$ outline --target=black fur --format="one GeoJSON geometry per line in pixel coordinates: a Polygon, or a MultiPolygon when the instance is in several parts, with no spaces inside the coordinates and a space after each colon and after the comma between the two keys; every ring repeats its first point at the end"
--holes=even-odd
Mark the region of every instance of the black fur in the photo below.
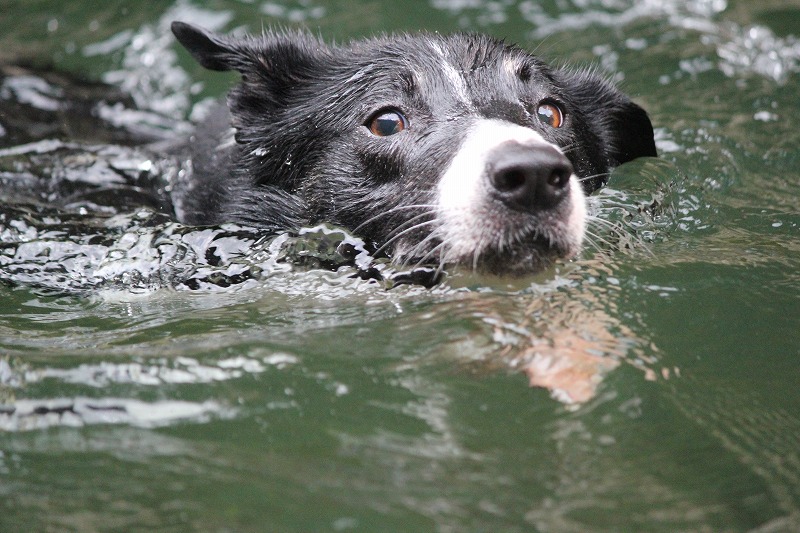
{"type": "MultiPolygon", "coordinates": [[[[537,130],[547,141],[562,148],[588,194],[605,184],[611,168],[640,156],[656,156],[652,127],[646,113],[609,83],[590,73],[555,69],[521,49],[484,35],[460,34],[449,36],[423,34],[376,38],[333,47],[304,32],[267,32],[259,37],[235,38],[217,35],[177,21],[171,26],[175,36],[200,64],[212,70],[237,70],[243,79],[228,95],[228,110],[219,110],[200,126],[191,147],[194,174],[176,187],[174,198],[178,217],[190,224],[239,223],[274,229],[288,229],[324,221],[347,227],[378,247],[391,239],[397,228],[409,227],[414,216],[422,220],[443,169],[448,166],[468,124],[476,116],[499,119],[537,130]],[[370,135],[365,125],[380,109],[402,109],[410,124],[406,134],[380,138],[370,135]],[[455,96],[441,75],[441,58],[432,53],[432,46],[443,51],[455,70],[463,75],[471,107],[455,96]],[[545,128],[536,118],[535,106],[544,100],[556,101],[566,112],[562,129],[545,128]],[[230,125],[235,129],[235,142],[224,143],[230,125]],[[506,65],[516,65],[511,74],[506,65]]],[[[423,230],[405,238],[426,239],[423,230]]]]}

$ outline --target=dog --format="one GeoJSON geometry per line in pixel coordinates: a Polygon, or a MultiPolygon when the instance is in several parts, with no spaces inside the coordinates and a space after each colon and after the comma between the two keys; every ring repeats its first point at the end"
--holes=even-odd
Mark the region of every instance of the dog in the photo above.
{"type": "Polygon", "coordinates": [[[525,273],[538,271],[557,260],[574,258],[581,249],[587,222],[586,196],[605,184],[612,168],[642,156],[657,156],[652,125],[646,112],[606,80],[590,72],[553,67],[518,47],[485,35],[420,33],[378,37],[334,47],[303,31],[267,31],[261,36],[230,37],[177,21],[171,25],[175,37],[203,67],[216,71],[238,71],[242,80],[229,93],[227,102],[200,124],[184,150],[192,169],[173,185],[172,198],[177,219],[192,225],[234,223],[279,231],[326,222],[349,229],[375,249],[401,264],[465,265],[476,270],[497,273],[525,273]]]}

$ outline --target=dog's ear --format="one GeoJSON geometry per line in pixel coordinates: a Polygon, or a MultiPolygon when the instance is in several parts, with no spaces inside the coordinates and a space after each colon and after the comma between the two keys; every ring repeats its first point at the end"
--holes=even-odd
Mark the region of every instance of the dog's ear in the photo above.
{"type": "Polygon", "coordinates": [[[177,39],[199,64],[208,69],[218,71],[238,70],[241,66],[242,50],[241,44],[237,40],[218,35],[202,28],[178,21],[174,21],[171,25],[171,30],[177,39]]]}
{"type": "Polygon", "coordinates": [[[307,34],[300,32],[294,34],[269,32],[260,37],[250,37],[238,38],[221,35],[180,21],[174,21],[171,26],[172,31],[177,39],[204,68],[217,71],[225,71],[234,70],[240,72],[246,79],[251,76],[270,78],[304,70],[313,62],[317,54],[325,48],[323,44],[307,34]]]}
{"type": "Polygon", "coordinates": [[[646,111],[632,101],[610,82],[594,74],[587,72],[562,71],[562,79],[567,86],[568,92],[589,121],[598,128],[600,137],[606,144],[606,154],[612,167],[640,157],[647,156],[657,157],[653,128],[646,111]]]}

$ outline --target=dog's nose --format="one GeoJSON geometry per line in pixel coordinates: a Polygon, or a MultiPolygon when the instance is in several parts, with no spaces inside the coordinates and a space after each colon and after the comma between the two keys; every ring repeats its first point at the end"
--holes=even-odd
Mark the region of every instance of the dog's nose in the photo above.
{"type": "Polygon", "coordinates": [[[531,212],[553,208],[568,194],[569,179],[574,171],[570,161],[554,147],[545,145],[532,147],[516,143],[501,145],[490,155],[487,165],[489,182],[496,197],[509,207],[517,210],[531,212]]]}

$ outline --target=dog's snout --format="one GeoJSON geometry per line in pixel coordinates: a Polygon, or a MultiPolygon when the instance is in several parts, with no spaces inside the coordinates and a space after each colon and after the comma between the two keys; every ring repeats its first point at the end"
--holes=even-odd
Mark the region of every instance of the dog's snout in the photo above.
{"type": "Polygon", "coordinates": [[[539,146],[533,147],[515,143],[501,146],[490,155],[487,166],[489,182],[492,188],[493,194],[505,204],[513,209],[531,212],[555,207],[568,193],[569,180],[574,170],[569,160],[552,146],[539,146]]]}

